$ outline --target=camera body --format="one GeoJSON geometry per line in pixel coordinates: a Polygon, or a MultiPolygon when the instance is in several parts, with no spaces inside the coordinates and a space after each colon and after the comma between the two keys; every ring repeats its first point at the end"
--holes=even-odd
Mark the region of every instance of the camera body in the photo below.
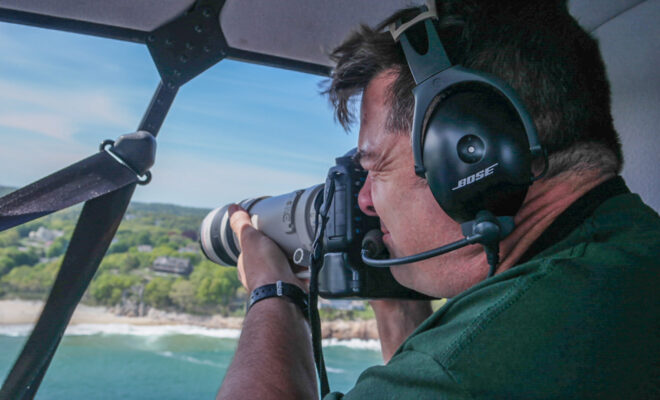
{"type": "MultiPolygon", "coordinates": [[[[328,180],[334,180],[334,192],[323,240],[323,265],[319,274],[319,294],[325,298],[397,298],[420,299],[427,297],[401,285],[393,277],[389,268],[372,268],[363,263],[360,255],[364,237],[370,231],[380,229],[379,218],[365,215],[360,209],[358,203],[358,194],[365,182],[367,173],[354,160],[355,148],[345,155],[336,159],[336,165],[328,171],[328,180]]],[[[385,259],[388,254],[382,254],[385,259]]]]}
{"type": "MultiPolygon", "coordinates": [[[[367,173],[353,159],[357,149],[353,149],[341,157],[336,158],[336,165],[330,168],[325,185],[329,185],[331,180],[334,187],[323,238],[323,262],[318,281],[319,296],[330,299],[345,298],[388,298],[425,299],[429,297],[402,286],[396,281],[388,268],[375,268],[367,266],[361,259],[362,242],[367,232],[380,230],[378,218],[365,215],[358,206],[358,194],[366,179],[367,173]]],[[[251,216],[252,224],[278,244],[283,251],[296,264],[309,267],[311,262],[311,253],[318,222],[317,213],[325,199],[324,185],[317,185],[278,196],[244,200],[239,203],[251,216]]],[[[239,242],[229,226],[228,205],[214,210],[205,217],[200,229],[200,244],[203,252],[210,260],[222,265],[236,265],[240,250],[239,242]]],[[[387,258],[386,252],[380,257],[387,258]]]]}

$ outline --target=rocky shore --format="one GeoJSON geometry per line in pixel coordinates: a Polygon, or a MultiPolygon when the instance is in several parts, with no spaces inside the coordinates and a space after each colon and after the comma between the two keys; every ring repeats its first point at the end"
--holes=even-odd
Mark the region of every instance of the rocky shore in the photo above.
{"type": "MultiPolygon", "coordinates": [[[[155,309],[144,310],[141,316],[125,316],[125,310],[102,307],[94,307],[81,304],[77,308],[70,323],[71,325],[82,324],[114,324],[147,325],[155,326],[162,325],[190,325],[216,329],[241,329],[243,320],[239,317],[205,316],[169,312],[155,309]]],[[[378,335],[375,320],[334,320],[332,321],[322,321],[322,335],[324,339],[348,340],[353,339],[378,339],[378,335]]],[[[43,302],[39,301],[17,300],[0,300],[0,325],[25,324],[35,323],[43,307],[43,302]]]]}

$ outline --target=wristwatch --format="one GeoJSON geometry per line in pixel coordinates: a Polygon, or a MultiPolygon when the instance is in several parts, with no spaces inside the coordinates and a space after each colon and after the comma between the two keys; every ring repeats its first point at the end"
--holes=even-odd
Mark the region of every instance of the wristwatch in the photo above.
{"type": "Polygon", "coordinates": [[[306,318],[308,318],[309,304],[307,294],[296,285],[280,281],[278,281],[274,284],[269,284],[259,287],[252,291],[249,301],[247,311],[256,303],[264,299],[272,297],[283,297],[295,304],[300,308],[306,318]]]}

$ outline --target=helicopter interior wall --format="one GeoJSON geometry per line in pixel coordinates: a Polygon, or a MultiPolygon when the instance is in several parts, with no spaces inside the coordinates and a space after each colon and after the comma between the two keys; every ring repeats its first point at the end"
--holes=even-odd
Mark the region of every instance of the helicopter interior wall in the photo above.
{"type": "Polygon", "coordinates": [[[657,131],[660,126],[660,75],[657,70],[660,63],[660,36],[660,0],[647,0],[617,15],[601,25],[593,32],[599,40],[611,85],[612,97],[612,109],[615,127],[620,135],[625,159],[623,175],[632,191],[640,194],[644,201],[657,211],[660,211],[660,189],[657,182],[660,176],[660,136],[657,131]]]}
{"type": "Polygon", "coordinates": [[[571,14],[580,24],[583,28],[591,32],[608,21],[614,18],[641,3],[647,0],[569,0],[569,10],[571,14]]]}

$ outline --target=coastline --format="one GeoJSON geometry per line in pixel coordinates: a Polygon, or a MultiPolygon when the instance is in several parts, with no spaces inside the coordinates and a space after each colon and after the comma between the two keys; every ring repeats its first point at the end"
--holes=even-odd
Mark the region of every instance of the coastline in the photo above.
{"type": "MultiPolygon", "coordinates": [[[[69,326],[90,325],[121,325],[153,327],[162,326],[190,326],[211,329],[233,330],[238,331],[242,328],[243,318],[239,317],[205,316],[168,312],[151,308],[145,316],[133,317],[119,315],[111,308],[79,304],[72,317],[69,326]]],[[[378,340],[378,334],[375,320],[356,320],[352,321],[340,320],[322,321],[322,338],[338,341],[359,340],[378,340]]],[[[25,325],[34,324],[38,318],[45,302],[41,301],[13,299],[14,300],[0,300],[0,325],[25,325]]]]}

